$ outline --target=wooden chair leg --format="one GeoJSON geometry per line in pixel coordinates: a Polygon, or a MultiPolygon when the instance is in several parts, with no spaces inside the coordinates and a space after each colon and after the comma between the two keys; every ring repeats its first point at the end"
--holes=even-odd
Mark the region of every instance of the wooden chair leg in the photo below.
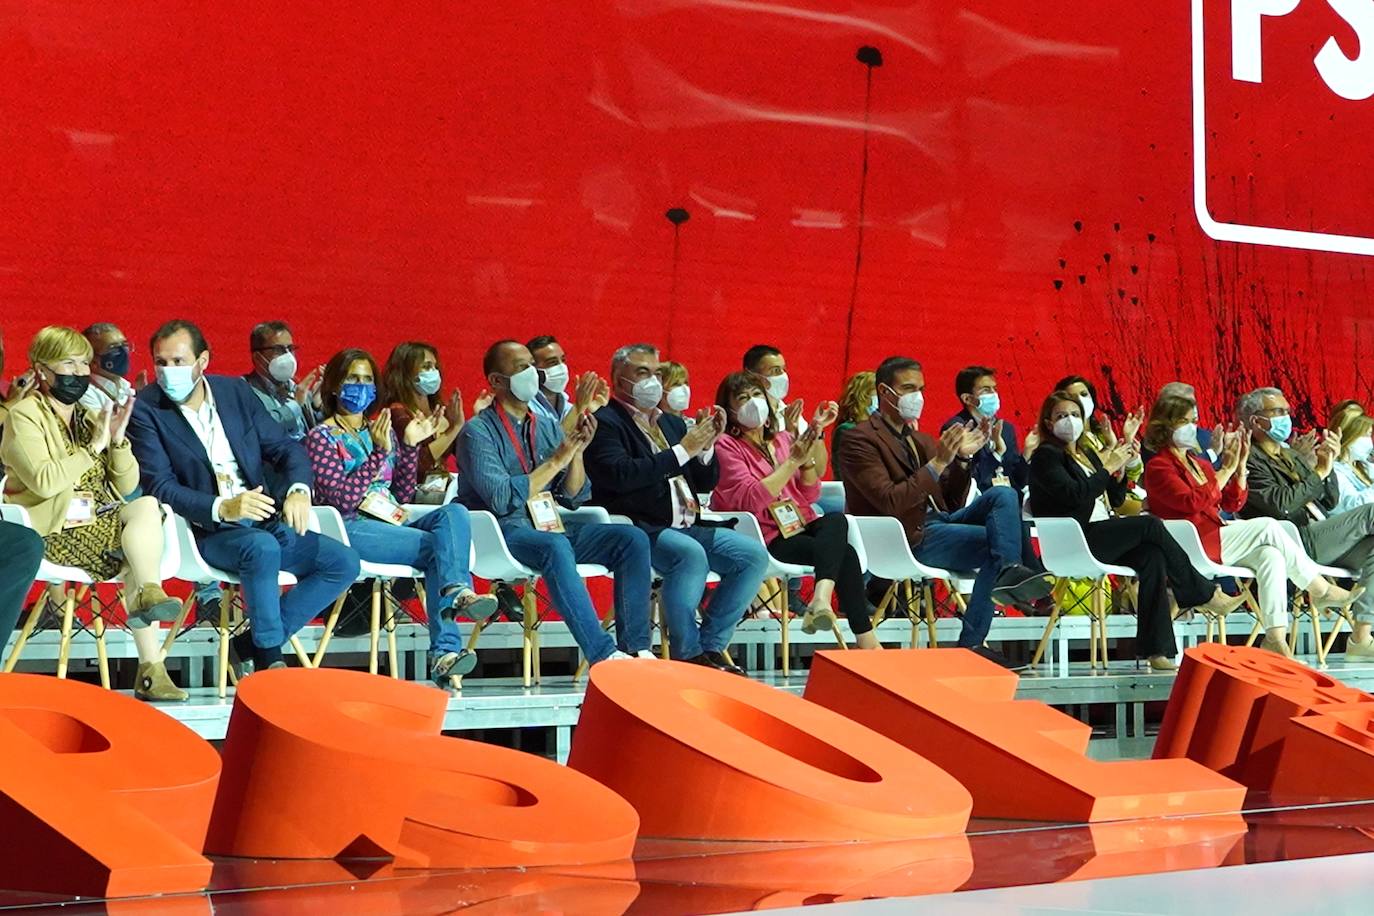
{"type": "Polygon", "coordinates": [[[390,597],[387,589],[388,583],[382,583],[379,593],[385,605],[386,618],[384,622],[386,630],[389,659],[389,668],[392,679],[401,679],[401,660],[399,656],[397,638],[397,622],[396,618],[399,608],[393,604],[394,598],[390,597]]]}
{"type": "Polygon", "coordinates": [[[311,658],[304,648],[298,637],[294,635],[289,638],[289,643],[300,664],[301,667],[309,668],[314,667],[311,658]]]}
{"type": "Polygon", "coordinates": [[[1322,651],[1323,658],[1329,654],[1347,618],[1345,613],[1338,613],[1335,620],[1331,631],[1324,644],[1322,651]]]}
{"type": "Polygon", "coordinates": [[[165,660],[171,649],[186,620],[195,601],[194,593],[184,600],[177,617],[164,640],[161,651],[161,660],[165,660]]]}
{"type": "Polygon", "coordinates": [[[1098,629],[1099,621],[1096,613],[1090,610],[1089,614],[1090,620],[1090,669],[1095,672],[1097,667],[1098,637],[1098,629]]]}
{"type": "MultiPolygon", "coordinates": [[[[586,674],[589,669],[589,662],[583,657],[574,673],[572,682],[577,683],[586,674]]],[[[603,632],[609,633],[614,623],[614,613],[612,609],[601,621],[603,632]]]]}
{"type": "MultiPolygon", "coordinates": [[[[105,639],[106,626],[98,604],[98,598],[92,598],[92,631],[96,642],[99,678],[102,688],[109,690],[111,686],[107,647],[105,639]]],[[[123,598],[121,593],[120,603],[123,604],[123,598]]]]}
{"type": "Polygon", "coordinates": [[[774,578],[769,580],[771,588],[771,583],[779,583],[776,587],[777,593],[780,597],[780,643],[782,676],[786,678],[790,676],[790,634],[791,614],[789,606],[786,580],[774,578]]]}
{"type": "Polygon", "coordinates": [[[3,673],[11,673],[14,669],[28,640],[35,628],[42,611],[47,607],[46,591],[33,605],[17,640],[5,661],[3,669],[3,673]]]}
{"type": "Polygon", "coordinates": [[[1056,603],[1053,607],[1045,628],[1031,661],[1032,666],[1038,665],[1043,657],[1053,632],[1060,618],[1060,608],[1056,603]]]}
{"type": "Polygon", "coordinates": [[[1252,647],[1258,638],[1262,628],[1262,624],[1259,618],[1257,617],[1252,627],[1249,635],[1245,644],[1246,647],[1252,647]]]}
{"type": "Polygon", "coordinates": [[[321,664],[338,622],[342,607],[346,600],[348,594],[346,590],[335,602],[326,620],[320,643],[313,658],[311,667],[318,668],[321,664]]]}
{"type": "Polygon", "coordinates": [[[218,685],[218,696],[222,699],[226,697],[229,674],[229,618],[232,601],[231,596],[222,596],[217,632],[219,640],[218,650],[219,656],[218,685]]]}
{"type": "Polygon", "coordinates": [[[379,668],[379,646],[381,623],[381,601],[380,580],[373,579],[370,598],[370,633],[369,656],[369,672],[377,675],[379,668]]]}
{"type": "Polygon", "coordinates": [[[923,601],[923,612],[924,620],[927,631],[927,648],[938,648],[939,646],[937,634],[933,582],[926,581],[922,583],[923,601]]]}
{"type": "Polygon", "coordinates": [[[837,621],[831,625],[832,633],[836,641],[837,648],[844,650],[849,649],[847,642],[840,629],[837,621]]]}
{"type": "Polygon", "coordinates": [[[58,678],[66,678],[68,670],[71,638],[76,600],[76,593],[74,589],[66,591],[63,609],[63,615],[57,672],[58,678]]]}
{"type": "Polygon", "coordinates": [[[872,626],[876,630],[880,623],[884,620],[891,605],[895,599],[896,593],[900,583],[894,581],[886,591],[883,597],[878,604],[871,619],[872,626]]]}
{"type": "Polygon", "coordinates": [[[1315,649],[1317,654],[1319,667],[1326,668],[1326,654],[1324,647],[1320,626],[1320,612],[1313,606],[1311,614],[1311,626],[1315,649]]]}
{"type": "Polygon", "coordinates": [[[533,678],[534,630],[537,605],[534,591],[535,587],[534,580],[524,584],[522,599],[524,610],[522,654],[522,669],[523,685],[527,688],[531,686],[533,678]]]}
{"type": "Polygon", "coordinates": [[[659,653],[662,660],[669,660],[671,656],[671,632],[662,610],[661,591],[656,589],[651,596],[651,606],[654,617],[658,624],[660,641],[659,653]]]}
{"type": "Polygon", "coordinates": [[[1221,644],[1225,646],[1228,642],[1227,630],[1226,628],[1227,622],[1225,614],[1219,614],[1218,617],[1219,635],[1221,644]]]}

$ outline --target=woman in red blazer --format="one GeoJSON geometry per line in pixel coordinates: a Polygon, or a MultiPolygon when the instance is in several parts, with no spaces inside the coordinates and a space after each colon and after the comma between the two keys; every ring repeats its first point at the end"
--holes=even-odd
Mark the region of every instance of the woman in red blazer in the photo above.
{"type": "Polygon", "coordinates": [[[1220,467],[1215,471],[1209,462],[1197,459],[1197,407],[1193,401],[1175,396],[1163,396],[1155,403],[1147,424],[1144,446],[1157,454],[1145,465],[1144,481],[1150,512],[1164,519],[1188,519],[1198,531],[1207,554],[1216,562],[1254,570],[1261,620],[1266,632],[1262,648],[1291,657],[1287,641],[1287,581],[1307,591],[1316,607],[1345,606],[1355,595],[1325,579],[1300,545],[1274,518],[1227,521],[1220,514],[1240,511],[1247,499],[1246,461],[1251,442],[1247,435],[1229,432],[1214,447],[1220,449],[1220,467]]]}

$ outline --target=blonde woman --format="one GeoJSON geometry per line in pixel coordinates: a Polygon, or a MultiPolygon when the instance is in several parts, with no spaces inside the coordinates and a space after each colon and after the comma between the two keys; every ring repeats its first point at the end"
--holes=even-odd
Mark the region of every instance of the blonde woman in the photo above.
{"type": "Polygon", "coordinates": [[[1341,445],[1337,460],[1333,462],[1332,469],[1338,481],[1339,497],[1332,514],[1347,512],[1374,501],[1374,467],[1371,463],[1371,454],[1374,450],[1374,419],[1367,415],[1358,403],[1346,402],[1339,406],[1328,426],[1329,430],[1339,434],[1341,445]]]}
{"type": "Polygon", "coordinates": [[[56,564],[80,568],[98,582],[124,573],[128,619],[140,660],[134,694],[144,700],[185,700],[188,696],[169,679],[163,660],[160,630],[152,623],[176,619],[180,605],[162,590],[159,571],[163,549],[160,505],[152,497],[136,497],[140,472],[125,434],[135,400],[96,413],[78,403],[89,387],[91,345],[77,330],[53,325],[36,334],[28,353],[36,383],[36,393],[11,407],[0,452],[7,474],[5,501],[25,507],[37,532],[45,539],[45,558],[56,564]]]}
{"type": "Polygon", "coordinates": [[[687,369],[682,363],[666,360],[659,364],[657,375],[662,385],[663,394],[658,406],[664,413],[680,417],[685,421],[689,429],[695,425],[695,420],[686,413],[690,405],[691,393],[687,369]]]}
{"type": "MultiPolygon", "coordinates": [[[[838,418],[832,438],[831,454],[838,458],[842,436],[858,424],[866,421],[872,414],[877,412],[878,403],[876,390],[875,375],[874,371],[862,371],[856,373],[847,380],[843,393],[838,403],[838,418]]],[[[835,466],[835,478],[843,479],[842,471],[836,459],[835,466]]]]}

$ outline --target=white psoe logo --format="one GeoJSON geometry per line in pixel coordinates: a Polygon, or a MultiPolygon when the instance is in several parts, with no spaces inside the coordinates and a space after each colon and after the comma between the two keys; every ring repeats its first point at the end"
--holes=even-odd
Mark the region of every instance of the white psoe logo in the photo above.
{"type": "MultiPolygon", "coordinates": [[[[1358,101],[1374,96],[1374,0],[1322,0],[1353,29],[1359,41],[1360,52],[1353,60],[1347,56],[1334,37],[1329,37],[1314,59],[1316,70],[1329,88],[1342,98],[1358,101]]],[[[1266,17],[1286,17],[1299,7],[1301,0],[1232,0],[1232,76],[1237,81],[1263,83],[1263,22],[1266,17]]]]}
{"type": "MultiPolygon", "coordinates": [[[[1207,198],[1206,67],[1204,61],[1204,4],[1210,2],[1220,7],[1222,0],[1192,0],[1193,98],[1193,193],[1195,214],[1203,231],[1211,238],[1221,241],[1374,256],[1374,238],[1222,221],[1211,216],[1207,198]]],[[[1342,50],[1334,35],[1328,36],[1312,60],[1316,72],[1335,95],[1351,101],[1362,101],[1374,96],[1374,0],[1305,0],[1310,3],[1321,2],[1352,29],[1359,42],[1359,52],[1353,59],[1342,50]]],[[[1230,0],[1231,50],[1230,78],[1235,82],[1264,83],[1264,21],[1293,14],[1304,0],[1230,0]]]]}

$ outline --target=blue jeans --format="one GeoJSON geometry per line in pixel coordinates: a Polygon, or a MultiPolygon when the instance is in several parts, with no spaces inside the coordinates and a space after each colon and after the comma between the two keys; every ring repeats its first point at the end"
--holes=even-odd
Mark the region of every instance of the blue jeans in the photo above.
{"type": "Polygon", "coordinates": [[[571,526],[566,534],[538,531],[529,527],[510,527],[503,529],[507,545],[515,560],[542,573],[551,598],[584,655],[592,665],[610,656],[617,648],[630,654],[650,648],[650,565],[648,537],[632,525],[605,524],[583,524],[571,526]],[[605,565],[614,576],[614,601],[617,639],[614,643],[603,629],[584,582],[576,568],[578,563],[605,565]]]}
{"type": "Polygon", "coordinates": [[[671,656],[676,659],[690,659],[707,652],[720,652],[728,647],[735,628],[759,590],[769,562],[769,555],[763,545],[730,529],[695,525],[687,528],[663,529],[653,541],[652,558],[654,566],[663,577],[660,598],[669,629],[671,656]],[[703,609],[700,630],[696,623],[696,612],[702,601],[708,570],[722,576],[707,606],[703,609]]]}
{"type": "Polygon", "coordinates": [[[913,547],[913,555],[919,562],[953,571],[977,570],[972,594],[964,614],[958,645],[965,648],[981,647],[988,635],[993,617],[991,594],[998,576],[1006,566],[1022,563],[1022,532],[1019,501],[1014,491],[1008,487],[996,486],[982,493],[968,506],[951,513],[930,512],[927,516],[923,541],[913,547]]]}
{"type": "Polygon", "coordinates": [[[350,547],[310,531],[301,536],[282,522],[273,522],[251,527],[233,526],[198,536],[199,549],[207,562],[240,578],[254,646],[263,652],[258,660],[279,658],[280,649],[293,634],[332,603],[356,580],[359,570],[359,555],[350,547]],[[277,582],[280,570],[294,574],[299,582],[283,597],[277,582]]]}
{"type": "Polygon", "coordinates": [[[424,570],[431,656],[461,650],[463,646],[457,621],[441,619],[440,608],[444,593],[456,587],[471,588],[470,560],[471,554],[468,510],[460,504],[452,503],[410,521],[405,527],[362,516],[345,522],[345,527],[353,547],[362,559],[373,563],[407,565],[424,570]]]}

